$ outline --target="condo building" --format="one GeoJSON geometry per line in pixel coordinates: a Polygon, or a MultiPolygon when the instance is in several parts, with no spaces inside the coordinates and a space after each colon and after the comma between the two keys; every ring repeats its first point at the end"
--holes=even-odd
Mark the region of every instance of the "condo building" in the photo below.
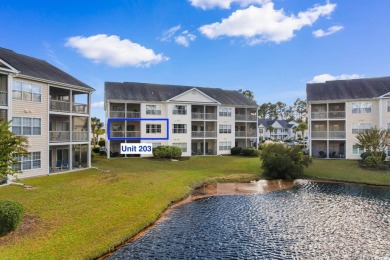
{"type": "Polygon", "coordinates": [[[90,154],[90,121],[91,95],[94,89],[63,71],[43,60],[20,54],[8,49],[0,48],[0,119],[5,120],[12,120],[11,129],[16,135],[22,135],[28,138],[28,150],[30,154],[24,157],[17,157],[21,164],[17,167],[23,172],[17,176],[23,178],[69,171],[82,168],[87,168],[91,167],[90,154]]]}
{"type": "Polygon", "coordinates": [[[307,84],[307,96],[309,128],[309,139],[310,155],[314,157],[331,158],[360,159],[360,154],[364,152],[357,144],[356,135],[367,129],[370,129],[376,126],[381,129],[390,129],[390,77],[383,77],[379,78],[368,78],[345,80],[328,81],[324,83],[311,83],[307,84]]]}
{"type": "Polygon", "coordinates": [[[121,83],[115,82],[105,82],[105,106],[107,133],[108,139],[106,144],[108,157],[123,156],[151,156],[149,155],[120,155],[120,143],[152,143],[153,147],[164,145],[176,146],[180,148],[183,156],[208,155],[217,155],[230,154],[231,147],[257,147],[258,137],[257,103],[248,99],[238,91],[224,90],[217,88],[212,88],[126,82],[121,83]]]}

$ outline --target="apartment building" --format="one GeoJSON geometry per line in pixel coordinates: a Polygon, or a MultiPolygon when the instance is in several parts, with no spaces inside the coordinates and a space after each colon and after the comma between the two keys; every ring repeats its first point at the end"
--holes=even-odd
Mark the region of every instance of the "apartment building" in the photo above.
{"type": "Polygon", "coordinates": [[[259,136],[259,140],[269,140],[282,141],[288,139],[295,139],[296,136],[293,130],[294,125],[295,126],[299,124],[292,122],[288,122],[285,120],[271,120],[259,118],[258,120],[259,136]]]}
{"type": "Polygon", "coordinates": [[[356,135],[365,130],[376,126],[379,128],[390,128],[390,77],[383,77],[379,78],[365,78],[361,79],[329,81],[324,83],[311,83],[307,84],[307,97],[309,120],[309,141],[310,153],[312,157],[329,158],[360,159],[360,155],[363,151],[356,145],[357,142],[356,135]]]}
{"type": "Polygon", "coordinates": [[[4,120],[12,120],[12,131],[16,134],[28,137],[28,150],[31,155],[24,157],[19,157],[22,173],[17,176],[23,178],[61,172],[70,171],[74,169],[87,168],[91,167],[90,156],[90,115],[91,95],[94,89],[63,71],[45,61],[21,54],[5,48],[0,48],[0,118],[4,120]]]}
{"type": "Polygon", "coordinates": [[[257,105],[254,101],[248,99],[237,91],[225,90],[214,88],[124,82],[125,83],[105,82],[105,105],[107,133],[110,140],[107,140],[108,157],[120,156],[120,143],[152,143],[154,147],[162,145],[171,145],[181,148],[183,156],[206,155],[215,155],[230,154],[230,149],[235,146],[244,147],[256,147],[258,142],[257,105]]]}

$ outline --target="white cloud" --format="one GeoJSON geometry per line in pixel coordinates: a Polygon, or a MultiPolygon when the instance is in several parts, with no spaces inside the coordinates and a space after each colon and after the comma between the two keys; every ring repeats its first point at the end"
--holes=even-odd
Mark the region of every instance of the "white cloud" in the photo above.
{"type": "Polygon", "coordinates": [[[330,74],[321,74],[313,77],[313,79],[308,83],[322,83],[327,81],[338,80],[356,79],[364,77],[362,76],[364,75],[354,74],[343,74],[335,76],[330,74]]]}
{"type": "Polygon", "coordinates": [[[324,37],[335,33],[345,28],[342,26],[331,26],[325,31],[321,29],[314,31],[313,30],[313,35],[318,38],[320,37],[324,37]]]}
{"type": "Polygon", "coordinates": [[[242,7],[246,7],[252,4],[258,4],[260,5],[268,2],[272,0],[188,0],[190,1],[192,6],[200,8],[204,10],[209,9],[216,8],[229,9],[233,3],[240,5],[242,7]]]}
{"type": "Polygon", "coordinates": [[[183,31],[178,33],[178,32],[181,28],[181,26],[179,25],[177,25],[163,32],[163,36],[161,37],[161,41],[171,41],[172,39],[178,44],[187,47],[190,45],[190,42],[195,41],[196,37],[195,35],[188,32],[188,30],[183,31]]]}
{"type": "Polygon", "coordinates": [[[103,108],[104,106],[104,101],[99,101],[101,102],[95,102],[91,104],[91,107],[94,108],[103,108]]]}
{"type": "Polygon", "coordinates": [[[249,44],[257,44],[263,42],[274,42],[278,43],[290,40],[294,37],[294,32],[305,26],[310,26],[322,16],[326,16],[331,14],[335,10],[336,4],[328,3],[324,5],[317,5],[305,11],[300,12],[296,15],[286,15],[282,9],[275,11],[273,2],[268,2],[260,7],[250,6],[246,9],[238,10],[232,13],[229,18],[223,19],[219,24],[218,22],[202,26],[199,29],[205,36],[211,39],[215,39],[221,36],[236,37],[244,37],[249,44]]]}
{"type": "Polygon", "coordinates": [[[109,36],[105,34],[98,34],[90,37],[76,36],[68,38],[65,44],[66,46],[74,48],[84,57],[92,60],[97,63],[105,63],[110,66],[117,67],[131,66],[138,67],[147,67],[170,59],[162,54],[156,54],[152,49],[148,49],[138,43],[134,43],[127,39],[121,40],[118,36],[114,35],[109,36]]]}

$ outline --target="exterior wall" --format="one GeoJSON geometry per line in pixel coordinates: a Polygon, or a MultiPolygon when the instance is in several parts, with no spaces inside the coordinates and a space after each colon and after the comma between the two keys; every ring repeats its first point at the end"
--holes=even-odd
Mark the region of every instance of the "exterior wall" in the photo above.
{"type": "MultiPolygon", "coordinates": [[[[41,85],[41,102],[36,102],[12,99],[12,117],[18,117],[41,118],[41,135],[28,135],[28,152],[41,152],[41,168],[37,169],[26,170],[21,174],[18,175],[19,178],[23,178],[40,175],[48,174],[49,165],[49,161],[48,136],[49,129],[48,108],[48,100],[49,86],[43,83],[25,80],[25,79],[14,78],[12,79],[25,82],[29,82],[41,85]]],[[[12,85],[9,90],[12,92],[12,85]]]]}
{"type": "Polygon", "coordinates": [[[235,107],[221,106],[218,109],[217,134],[218,139],[217,150],[217,154],[223,154],[221,155],[231,154],[231,150],[220,150],[220,142],[229,142],[231,143],[231,147],[234,147],[235,143],[235,119],[234,114],[235,107]],[[222,108],[230,108],[232,112],[232,113],[230,117],[224,116],[220,116],[218,111],[222,108]],[[222,125],[231,125],[231,133],[219,133],[219,126],[222,125]]]}
{"type": "MultiPolygon", "coordinates": [[[[168,141],[168,145],[172,145],[174,143],[186,143],[187,145],[187,152],[183,152],[181,156],[191,156],[191,105],[187,104],[173,103],[168,103],[170,104],[166,104],[167,109],[166,110],[168,119],[169,117],[170,123],[169,129],[170,133],[170,137],[168,141]],[[176,124],[185,124],[187,128],[187,132],[185,133],[173,133],[173,125],[176,124]],[[175,105],[179,105],[186,106],[186,111],[187,111],[185,115],[181,114],[174,114],[173,112],[175,105]]],[[[196,94],[193,96],[199,96],[200,94],[193,91],[196,94]]]]}
{"type": "Polygon", "coordinates": [[[376,126],[379,127],[379,104],[378,100],[370,99],[372,100],[355,100],[346,102],[346,159],[361,159],[360,155],[354,155],[352,150],[352,146],[357,142],[356,138],[356,134],[352,134],[352,124],[357,123],[371,123],[372,127],[376,126]],[[371,102],[372,106],[371,113],[352,113],[352,103],[356,102],[371,102]]]}

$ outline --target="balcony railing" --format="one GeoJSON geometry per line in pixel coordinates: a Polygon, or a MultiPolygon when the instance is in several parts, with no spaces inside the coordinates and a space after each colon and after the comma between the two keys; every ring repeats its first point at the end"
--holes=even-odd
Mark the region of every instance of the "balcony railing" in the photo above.
{"type": "Polygon", "coordinates": [[[256,131],[251,131],[247,133],[247,137],[256,137],[257,135],[256,131]]]}
{"type": "Polygon", "coordinates": [[[334,119],[341,119],[345,118],[345,111],[329,111],[328,113],[328,117],[334,119]]]}
{"type": "Polygon", "coordinates": [[[215,113],[205,113],[204,116],[205,114],[205,119],[208,120],[216,120],[217,118],[217,114],[215,113]]]}
{"type": "Polygon", "coordinates": [[[206,131],[205,133],[205,137],[208,138],[216,138],[217,136],[217,132],[215,131],[206,131]]]}
{"type": "Polygon", "coordinates": [[[54,100],[50,100],[50,111],[63,112],[70,112],[70,102],[66,101],[54,100]]]}
{"type": "Polygon", "coordinates": [[[191,113],[192,119],[212,120],[216,120],[217,118],[217,113],[203,113],[193,112],[191,113]]]}
{"type": "Polygon", "coordinates": [[[82,131],[78,132],[72,132],[72,141],[79,142],[89,141],[88,140],[88,132],[86,131],[82,131]]]}
{"type": "Polygon", "coordinates": [[[88,114],[88,105],[86,104],[82,104],[74,103],[73,106],[73,113],[84,114],[88,114]]]}
{"type": "Polygon", "coordinates": [[[236,122],[237,120],[242,121],[246,121],[246,115],[244,114],[236,114],[235,116],[236,122]]]}
{"type": "Polygon", "coordinates": [[[123,111],[110,111],[110,117],[113,118],[125,118],[125,112],[123,111]]]}
{"type": "Polygon", "coordinates": [[[0,105],[7,105],[7,92],[5,91],[0,91],[0,105]]]}
{"type": "Polygon", "coordinates": [[[130,118],[140,118],[140,112],[127,112],[127,117],[130,118]]]}
{"type": "Polygon", "coordinates": [[[205,134],[204,136],[204,131],[192,131],[191,135],[193,139],[194,138],[204,138],[205,134]]]}
{"type": "Polygon", "coordinates": [[[311,114],[311,118],[314,119],[326,119],[327,117],[327,112],[312,112],[311,114]]]}
{"type": "Polygon", "coordinates": [[[312,131],[311,133],[311,137],[313,138],[320,139],[326,139],[327,137],[327,131],[312,131]]]}
{"type": "Polygon", "coordinates": [[[248,115],[247,117],[247,121],[257,121],[257,118],[259,118],[255,115],[248,115]]]}
{"type": "Polygon", "coordinates": [[[187,114],[187,110],[185,109],[173,109],[172,112],[172,114],[177,115],[185,115],[187,114]]]}
{"type": "Polygon", "coordinates": [[[49,134],[49,141],[52,142],[69,142],[70,140],[70,131],[50,131],[49,134]]]}
{"type": "Polygon", "coordinates": [[[204,119],[204,113],[197,112],[193,112],[191,113],[192,119],[204,119]]]}
{"type": "Polygon", "coordinates": [[[238,137],[246,137],[247,136],[247,132],[245,131],[235,131],[235,136],[238,137]]]}
{"type": "Polygon", "coordinates": [[[135,138],[140,137],[140,131],[111,131],[111,137],[118,138],[135,138]]]}
{"type": "Polygon", "coordinates": [[[329,139],[345,139],[346,137],[346,132],[344,131],[329,131],[329,139]]]}

